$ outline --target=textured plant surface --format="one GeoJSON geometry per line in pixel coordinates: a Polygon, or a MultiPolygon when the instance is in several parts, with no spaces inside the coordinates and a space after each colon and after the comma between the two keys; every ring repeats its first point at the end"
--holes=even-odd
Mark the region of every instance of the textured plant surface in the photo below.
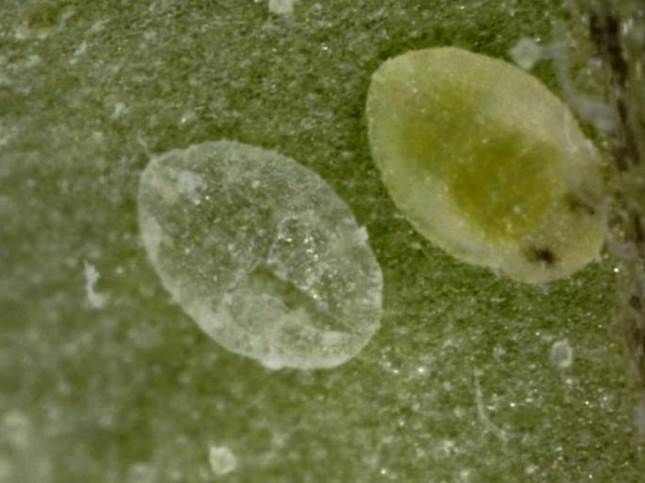
{"type": "MultiPolygon", "coordinates": [[[[267,2],[256,0],[166,0],[130,2],[113,0],[31,2],[3,0],[0,17],[0,482],[205,482],[220,477],[229,481],[424,481],[639,481],[643,475],[637,425],[645,416],[635,411],[639,396],[627,362],[622,323],[616,315],[618,257],[609,255],[568,279],[538,287],[517,283],[456,261],[418,236],[393,205],[370,158],[363,110],[370,76],[385,59],[412,49],[450,45],[505,59],[521,37],[548,42],[567,9],[556,0],[324,0],[299,0],[291,13],[271,14],[267,2]],[[209,339],[167,294],[148,261],[140,240],[136,204],[139,176],[152,155],[224,137],[278,151],[319,174],[349,206],[360,224],[367,227],[370,243],[384,274],[382,326],[359,356],[333,371],[267,370],[255,362],[226,351],[209,339]]],[[[541,61],[532,72],[562,96],[553,62],[541,61]]]]}
{"type": "MultiPolygon", "coordinates": [[[[642,3],[635,0],[612,2],[596,0],[580,0],[572,3],[572,11],[583,13],[572,23],[574,31],[580,34],[576,39],[578,60],[596,67],[586,71],[581,77],[582,96],[587,91],[602,92],[609,123],[604,127],[592,115],[589,120],[596,125],[608,154],[612,169],[611,186],[615,211],[614,229],[608,247],[620,264],[619,308],[618,319],[622,324],[631,353],[632,368],[640,379],[642,395],[639,412],[641,430],[645,435],[645,303],[645,200],[645,80],[643,76],[643,63],[645,59],[645,9],[642,3]]],[[[577,94],[569,92],[574,99],[577,94]]]]}

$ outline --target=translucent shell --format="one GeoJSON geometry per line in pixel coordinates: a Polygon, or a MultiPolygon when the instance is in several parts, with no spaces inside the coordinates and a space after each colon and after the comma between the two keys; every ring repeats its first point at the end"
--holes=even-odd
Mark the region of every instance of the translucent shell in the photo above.
{"type": "Polygon", "coordinates": [[[168,292],[208,335],[230,351],[256,359],[271,368],[289,367],[305,369],[334,367],[352,358],[364,347],[379,326],[381,313],[382,277],[381,270],[368,244],[366,230],[358,225],[349,208],[317,174],[291,159],[271,151],[230,141],[219,141],[190,146],[183,150],[173,150],[151,160],[141,176],[138,201],[141,235],[150,261],[168,292]]]}

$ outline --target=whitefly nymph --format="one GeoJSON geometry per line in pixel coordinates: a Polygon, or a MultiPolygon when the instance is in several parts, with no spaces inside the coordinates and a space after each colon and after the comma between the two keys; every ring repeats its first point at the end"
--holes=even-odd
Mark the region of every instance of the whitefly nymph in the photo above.
{"type": "Polygon", "coordinates": [[[367,99],[367,115],[371,153],[392,199],[418,232],[459,260],[486,267],[519,281],[537,283],[567,277],[598,257],[603,244],[607,216],[598,156],[591,142],[585,137],[569,109],[536,78],[506,62],[456,48],[433,48],[409,52],[387,61],[373,74],[367,99]]]}
{"type": "Polygon", "coordinates": [[[320,176],[292,159],[272,151],[231,141],[206,142],[167,152],[152,159],[141,175],[138,202],[141,234],[148,256],[164,287],[203,331],[228,350],[257,360],[270,368],[288,367],[306,369],[334,367],[351,359],[366,345],[379,326],[381,314],[382,272],[368,243],[367,231],[358,224],[350,209],[320,176]]]}

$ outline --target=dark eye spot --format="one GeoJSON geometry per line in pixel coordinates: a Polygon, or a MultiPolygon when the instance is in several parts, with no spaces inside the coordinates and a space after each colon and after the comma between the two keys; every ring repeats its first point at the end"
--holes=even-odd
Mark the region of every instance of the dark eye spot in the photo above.
{"type": "Polygon", "coordinates": [[[584,213],[590,216],[596,215],[596,210],[594,206],[587,202],[583,200],[579,197],[571,193],[570,193],[565,196],[565,202],[570,211],[580,213],[584,213]]]}
{"type": "Polygon", "coordinates": [[[553,265],[557,262],[557,258],[554,252],[548,248],[542,247],[530,247],[528,251],[527,258],[531,261],[537,263],[543,263],[549,266],[553,265]]]}

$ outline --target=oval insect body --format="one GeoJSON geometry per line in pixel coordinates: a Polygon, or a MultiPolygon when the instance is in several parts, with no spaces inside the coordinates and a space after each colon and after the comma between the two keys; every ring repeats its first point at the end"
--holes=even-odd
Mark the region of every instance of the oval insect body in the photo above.
{"type": "Polygon", "coordinates": [[[186,149],[171,151],[151,160],[141,176],[139,192],[139,217],[143,242],[151,262],[164,286],[205,332],[227,349],[258,360],[270,368],[291,367],[305,369],[334,367],[354,357],[369,340],[380,324],[382,281],[381,270],[350,209],[318,175],[291,159],[271,151],[231,141],[219,141],[190,146],[186,149]]]}
{"type": "Polygon", "coordinates": [[[421,234],[460,260],[493,269],[519,281],[538,283],[568,276],[598,256],[604,239],[606,216],[597,156],[592,145],[584,136],[567,107],[535,78],[506,62],[455,48],[436,48],[410,52],[386,61],[372,76],[367,103],[367,116],[371,151],[384,183],[397,206],[421,234]]]}

